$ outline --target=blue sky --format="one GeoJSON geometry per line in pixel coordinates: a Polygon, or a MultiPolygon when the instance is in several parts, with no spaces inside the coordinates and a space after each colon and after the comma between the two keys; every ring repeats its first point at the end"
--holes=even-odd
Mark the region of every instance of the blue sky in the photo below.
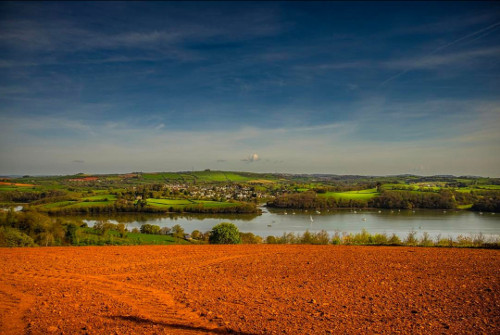
{"type": "Polygon", "coordinates": [[[210,169],[274,172],[389,175],[402,173],[500,176],[500,6],[493,2],[352,3],[334,2],[230,2],[182,3],[170,2],[2,3],[0,10],[0,174],[36,174],[105,173],[139,171],[170,171],[210,169]]]}

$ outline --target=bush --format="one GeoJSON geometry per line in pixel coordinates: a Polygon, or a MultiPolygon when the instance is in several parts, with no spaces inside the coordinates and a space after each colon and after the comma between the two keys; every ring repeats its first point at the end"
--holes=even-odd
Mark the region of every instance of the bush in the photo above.
{"type": "Polygon", "coordinates": [[[241,243],[246,244],[258,244],[262,243],[262,238],[259,236],[254,235],[254,234],[250,232],[248,233],[240,233],[240,235],[241,243]]]}
{"type": "Polygon", "coordinates": [[[266,241],[267,244],[277,244],[278,242],[275,236],[267,236],[266,241]]]}
{"type": "Polygon", "coordinates": [[[401,245],[402,243],[400,239],[397,235],[393,233],[389,240],[388,239],[388,244],[391,245],[401,245]]]}
{"type": "Polygon", "coordinates": [[[171,229],[170,227],[162,227],[160,230],[160,234],[163,235],[168,235],[170,233],[171,229]]]}
{"type": "Polygon", "coordinates": [[[416,236],[416,232],[414,231],[410,231],[408,234],[408,235],[404,242],[406,246],[414,246],[418,245],[418,241],[416,236]]]}
{"type": "Polygon", "coordinates": [[[214,244],[237,244],[241,243],[240,235],[239,230],[233,223],[224,222],[213,227],[211,231],[209,239],[209,243],[214,244]]]}
{"type": "Polygon", "coordinates": [[[140,232],[144,234],[160,234],[160,232],[161,228],[158,225],[144,224],[140,226],[140,232]]]}
{"type": "Polygon", "coordinates": [[[313,244],[325,245],[329,244],[329,237],[328,233],[324,230],[321,230],[321,231],[313,235],[313,244]]]}
{"type": "Polygon", "coordinates": [[[376,245],[384,245],[388,244],[388,239],[386,234],[384,233],[382,234],[375,234],[373,237],[373,243],[376,245]]]}
{"type": "Polygon", "coordinates": [[[197,240],[201,240],[203,237],[202,233],[198,230],[193,230],[191,234],[191,238],[197,240]]]}
{"type": "Polygon", "coordinates": [[[339,231],[335,231],[335,232],[332,238],[332,244],[335,245],[340,245],[342,243],[342,239],[339,231]]]}
{"type": "Polygon", "coordinates": [[[183,228],[179,225],[177,224],[173,226],[171,230],[172,234],[172,236],[178,238],[183,239],[185,234],[185,232],[183,228]]]}
{"type": "Polygon", "coordinates": [[[0,227],[0,246],[5,247],[22,247],[35,246],[34,240],[29,236],[18,230],[13,228],[4,227],[0,227]]]}
{"type": "Polygon", "coordinates": [[[425,247],[429,247],[434,245],[432,240],[427,232],[424,232],[422,237],[420,241],[420,245],[425,247]]]}

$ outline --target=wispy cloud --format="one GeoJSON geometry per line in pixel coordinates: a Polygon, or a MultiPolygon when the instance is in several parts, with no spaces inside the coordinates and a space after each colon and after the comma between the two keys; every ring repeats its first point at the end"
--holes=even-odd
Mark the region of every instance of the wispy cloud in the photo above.
{"type": "MultiPolygon", "coordinates": [[[[496,47],[487,48],[450,53],[442,55],[430,55],[422,57],[406,59],[396,59],[382,63],[383,66],[389,69],[403,69],[407,72],[410,70],[433,69],[444,66],[457,65],[461,65],[473,62],[474,60],[481,61],[485,58],[493,58],[498,59],[500,56],[500,48],[496,47]]],[[[402,71],[399,75],[403,75],[402,71]]]]}
{"type": "MultiPolygon", "coordinates": [[[[430,64],[442,62],[443,60],[447,61],[455,59],[456,61],[457,57],[451,57],[445,58],[434,57],[435,54],[461,42],[466,41],[471,38],[477,37],[477,36],[493,30],[500,26],[500,22],[496,22],[492,24],[468,34],[461,37],[450,42],[444,44],[436,48],[426,55],[422,56],[419,60],[414,61],[410,64],[404,69],[400,72],[383,81],[381,84],[383,86],[390,82],[411,71],[417,69],[421,66],[426,64],[430,64]]],[[[474,52],[470,53],[466,52],[457,58],[470,58],[471,55],[478,56],[477,51],[475,55],[474,52]]],[[[494,49],[496,53],[498,53],[498,49],[494,49]]]]}

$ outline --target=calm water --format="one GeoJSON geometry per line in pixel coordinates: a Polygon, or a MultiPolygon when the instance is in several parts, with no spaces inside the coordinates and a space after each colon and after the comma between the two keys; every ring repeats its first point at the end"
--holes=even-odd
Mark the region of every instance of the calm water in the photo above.
{"type": "Polygon", "coordinates": [[[439,234],[443,237],[475,234],[482,233],[487,236],[500,236],[500,214],[486,213],[481,214],[467,211],[419,210],[414,211],[406,210],[380,210],[363,210],[359,211],[341,210],[320,213],[300,211],[268,209],[263,208],[264,213],[258,216],[254,215],[190,215],[174,214],[170,215],[126,214],[116,214],[111,216],[89,217],[82,217],[90,226],[98,219],[106,219],[112,222],[122,222],[128,224],[129,228],[139,227],[146,223],[171,227],[176,224],[181,225],[187,233],[195,230],[208,231],[215,225],[222,222],[231,222],[237,225],[242,232],[250,232],[263,237],[271,235],[281,235],[285,232],[302,233],[307,230],[314,232],[324,230],[332,234],[336,231],[351,233],[359,232],[364,228],[371,233],[395,233],[402,237],[406,237],[409,232],[413,230],[420,234],[424,231],[435,237],[439,234]]]}

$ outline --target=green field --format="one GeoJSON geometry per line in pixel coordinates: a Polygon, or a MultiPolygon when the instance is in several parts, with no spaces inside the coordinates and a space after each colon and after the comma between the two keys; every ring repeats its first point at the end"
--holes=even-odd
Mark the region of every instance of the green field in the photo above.
{"type": "Polygon", "coordinates": [[[336,199],[351,200],[369,200],[379,194],[375,188],[371,189],[369,189],[357,191],[339,192],[329,192],[322,194],[318,194],[318,196],[328,197],[332,197],[336,199]]]}
{"type": "Polygon", "coordinates": [[[222,202],[203,200],[176,199],[156,199],[152,198],[146,200],[148,205],[151,205],[156,207],[165,208],[173,207],[174,208],[183,208],[187,206],[198,205],[202,205],[207,208],[222,207],[230,207],[235,206],[238,204],[227,202],[222,202]]]}
{"type": "Polygon", "coordinates": [[[41,208],[46,209],[69,208],[89,207],[93,207],[110,205],[114,203],[114,200],[110,200],[106,201],[63,201],[46,204],[40,206],[41,208]]]}
{"type": "Polygon", "coordinates": [[[194,177],[190,175],[182,173],[146,173],[142,174],[142,179],[149,181],[159,181],[157,182],[166,181],[173,181],[186,182],[193,181],[194,177]]]}
{"type": "Polygon", "coordinates": [[[99,201],[103,201],[107,200],[108,201],[112,201],[116,200],[116,196],[115,195],[107,194],[102,194],[98,195],[87,197],[82,198],[82,200],[87,200],[92,202],[99,201]]]}
{"type": "Polygon", "coordinates": [[[0,192],[3,191],[24,191],[22,192],[31,191],[35,191],[39,189],[39,187],[37,186],[24,186],[6,185],[0,185],[0,192]]]}
{"type": "Polygon", "coordinates": [[[265,179],[275,180],[267,176],[264,178],[260,174],[217,171],[192,171],[194,172],[172,173],[146,173],[142,174],[142,178],[147,181],[156,181],[160,182],[165,181],[192,182],[245,182],[257,179],[265,179]]]}
{"type": "Polygon", "coordinates": [[[46,204],[41,207],[49,209],[53,208],[64,207],[74,204],[79,203],[76,201],[60,201],[62,202],[57,202],[46,204]]]}
{"type": "Polygon", "coordinates": [[[138,245],[136,244],[152,245],[187,244],[192,244],[189,241],[168,235],[159,235],[136,233],[128,232],[125,237],[120,237],[119,232],[111,230],[107,232],[106,236],[98,235],[93,228],[81,228],[78,233],[78,245],[138,245]]]}

